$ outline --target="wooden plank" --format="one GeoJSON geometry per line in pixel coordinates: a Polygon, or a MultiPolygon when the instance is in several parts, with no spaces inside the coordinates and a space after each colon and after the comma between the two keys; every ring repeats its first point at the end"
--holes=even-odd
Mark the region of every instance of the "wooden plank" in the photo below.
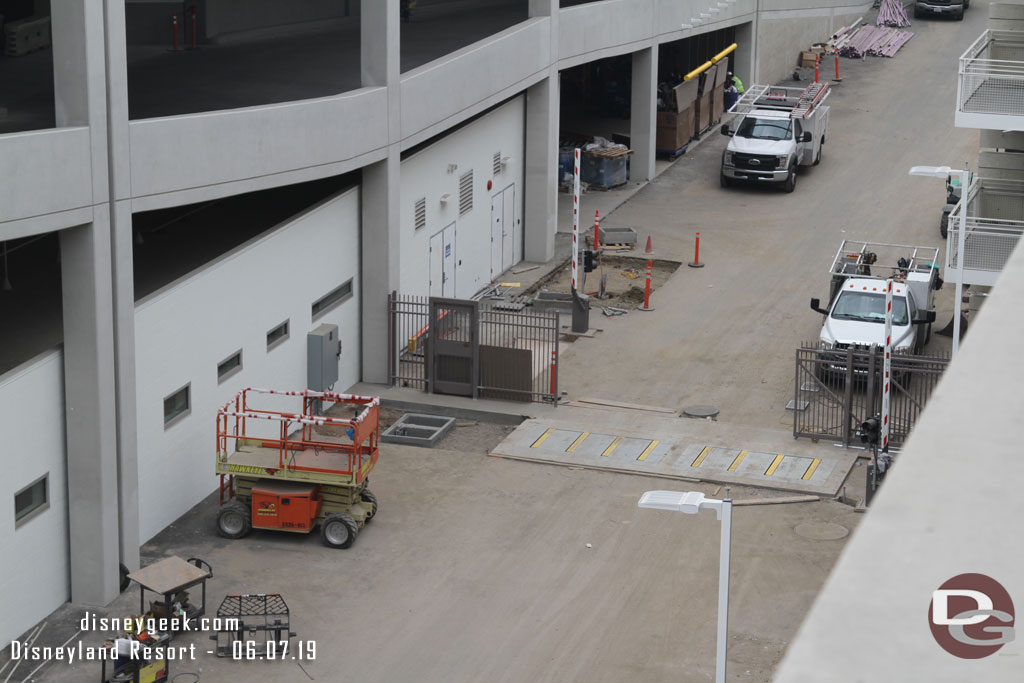
{"type": "Polygon", "coordinates": [[[751,499],[741,499],[732,501],[734,506],[746,506],[810,502],[815,502],[820,500],[820,496],[810,495],[801,495],[797,496],[751,499]]]}

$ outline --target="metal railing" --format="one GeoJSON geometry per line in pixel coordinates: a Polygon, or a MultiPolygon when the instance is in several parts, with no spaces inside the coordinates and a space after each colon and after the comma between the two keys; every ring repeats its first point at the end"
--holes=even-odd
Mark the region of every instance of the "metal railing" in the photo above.
{"type": "MultiPolygon", "coordinates": [[[[966,195],[967,210],[963,260],[964,284],[991,285],[1008,260],[1024,232],[1024,182],[976,177],[972,180],[966,195]]],[[[945,276],[952,282],[957,281],[959,264],[959,247],[961,215],[965,202],[960,200],[949,215],[945,276]]]]}
{"type": "MultiPolygon", "coordinates": [[[[555,314],[502,310],[497,302],[465,300],[463,304],[477,306],[476,354],[478,366],[476,392],[479,397],[521,401],[558,401],[558,356],[559,316],[555,314]]],[[[429,347],[431,340],[430,298],[392,293],[388,299],[388,352],[390,381],[394,386],[412,387],[430,391],[440,377],[430,382],[429,347]]]]}
{"type": "MultiPolygon", "coordinates": [[[[860,443],[855,433],[859,424],[880,411],[883,352],[878,346],[865,349],[828,349],[816,344],[804,344],[796,353],[793,437],[832,440],[848,446],[860,443]]],[[[894,355],[892,361],[892,391],[890,403],[890,444],[896,448],[903,444],[919,417],[949,362],[948,358],[939,356],[894,355]]]]}
{"type": "Polygon", "coordinates": [[[967,113],[1006,115],[1024,115],[1024,32],[987,30],[961,56],[959,62],[958,95],[958,110],[967,113]]]}

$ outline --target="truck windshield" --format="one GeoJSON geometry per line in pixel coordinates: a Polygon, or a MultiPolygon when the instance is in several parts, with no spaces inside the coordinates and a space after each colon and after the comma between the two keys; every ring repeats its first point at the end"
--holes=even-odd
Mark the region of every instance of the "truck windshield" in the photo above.
{"type": "MultiPolygon", "coordinates": [[[[849,291],[843,291],[833,309],[831,318],[841,320],[853,320],[880,323],[885,323],[885,294],[849,291]]],[[[906,297],[900,296],[893,296],[893,325],[904,326],[908,324],[908,318],[906,297]]]]}
{"type": "Polygon", "coordinates": [[[747,115],[741,122],[735,134],[737,136],[746,138],[772,140],[790,139],[792,123],[791,119],[759,118],[747,115]]]}

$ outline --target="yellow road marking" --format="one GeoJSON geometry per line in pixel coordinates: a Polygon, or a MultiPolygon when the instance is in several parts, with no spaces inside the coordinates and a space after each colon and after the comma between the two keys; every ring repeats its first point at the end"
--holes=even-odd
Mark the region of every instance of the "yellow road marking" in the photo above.
{"type": "Polygon", "coordinates": [[[710,453],[713,447],[710,446],[706,446],[692,463],[690,467],[699,467],[710,453]]]}
{"type": "Polygon", "coordinates": [[[554,428],[548,428],[531,446],[531,448],[536,448],[540,446],[555,430],[554,428]]]}
{"type": "Polygon", "coordinates": [[[582,432],[566,450],[569,453],[574,452],[577,448],[590,434],[589,432],[582,432]]]}
{"type": "Polygon", "coordinates": [[[616,449],[623,439],[624,437],[620,436],[615,438],[613,442],[608,446],[602,454],[602,457],[607,457],[616,449]]]}
{"type": "Polygon", "coordinates": [[[772,476],[778,467],[781,463],[785,455],[779,454],[775,458],[771,464],[765,472],[765,476],[772,476]]]}
{"type": "Polygon", "coordinates": [[[802,477],[802,480],[809,480],[813,475],[822,460],[814,458],[805,473],[802,477]]]}
{"type": "Polygon", "coordinates": [[[738,468],[748,453],[748,450],[742,450],[737,456],[727,470],[734,473],[738,468]]]}
{"type": "Polygon", "coordinates": [[[650,443],[638,457],[637,460],[640,461],[644,461],[660,442],[659,440],[654,440],[650,442],[650,443]]]}

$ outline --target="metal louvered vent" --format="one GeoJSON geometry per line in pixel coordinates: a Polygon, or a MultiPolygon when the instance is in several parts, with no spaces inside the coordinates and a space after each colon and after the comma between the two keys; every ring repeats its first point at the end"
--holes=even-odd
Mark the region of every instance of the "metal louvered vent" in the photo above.
{"type": "Polygon", "coordinates": [[[418,230],[426,226],[426,198],[419,198],[414,204],[414,229],[418,230]]]}
{"type": "Polygon", "coordinates": [[[461,176],[459,182],[459,210],[460,216],[469,212],[473,207],[473,171],[471,170],[461,176]]]}
{"type": "Polygon", "coordinates": [[[492,167],[492,171],[493,175],[497,175],[502,171],[501,152],[499,151],[494,153],[493,158],[492,167]]]}

